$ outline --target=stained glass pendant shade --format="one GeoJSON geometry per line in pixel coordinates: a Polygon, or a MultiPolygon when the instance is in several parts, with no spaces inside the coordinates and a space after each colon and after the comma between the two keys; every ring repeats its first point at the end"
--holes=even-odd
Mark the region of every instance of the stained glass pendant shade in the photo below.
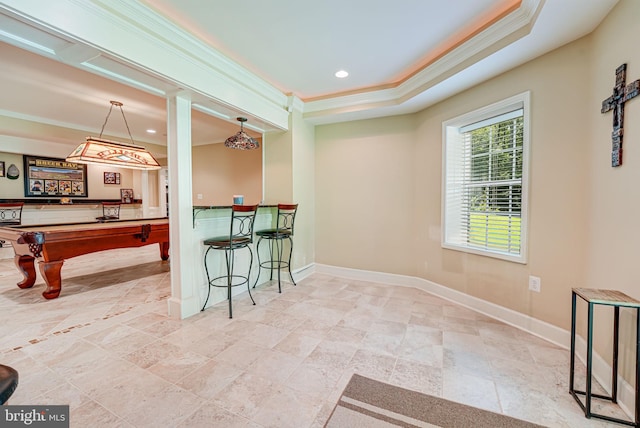
{"type": "Polygon", "coordinates": [[[241,130],[234,135],[226,139],[224,143],[225,147],[235,149],[246,150],[259,149],[259,142],[247,134],[243,130],[243,123],[247,121],[247,119],[243,117],[238,117],[237,119],[241,124],[241,130]]]}

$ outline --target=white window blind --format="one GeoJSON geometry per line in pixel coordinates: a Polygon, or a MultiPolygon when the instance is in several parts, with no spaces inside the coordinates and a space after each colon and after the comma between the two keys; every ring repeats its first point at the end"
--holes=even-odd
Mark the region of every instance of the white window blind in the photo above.
{"type": "Polygon", "coordinates": [[[481,254],[495,256],[521,262],[525,262],[526,224],[526,172],[527,138],[524,103],[519,101],[494,106],[445,124],[445,183],[443,207],[443,246],[481,254]]]}

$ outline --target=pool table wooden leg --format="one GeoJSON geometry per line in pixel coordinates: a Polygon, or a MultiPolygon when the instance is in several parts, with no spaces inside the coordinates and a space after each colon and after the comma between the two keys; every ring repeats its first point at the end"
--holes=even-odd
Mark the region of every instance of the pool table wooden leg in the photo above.
{"type": "Polygon", "coordinates": [[[36,273],[34,263],[34,257],[26,255],[15,255],[14,261],[20,272],[23,274],[24,278],[22,281],[17,284],[19,288],[23,289],[30,288],[35,284],[36,278],[36,273]]]}
{"type": "Polygon", "coordinates": [[[59,296],[61,289],[61,270],[64,260],[60,260],[58,261],[51,261],[47,262],[43,261],[39,261],[39,269],[45,281],[47,288],[42,294],[46,299],[53,299],[59,296]]]}
{"type": "Polygon", "coordinates": [[[168,260],[169,256],[169,242],[160,242],[159,244],[161,259],[164,261],[168,260]]]}

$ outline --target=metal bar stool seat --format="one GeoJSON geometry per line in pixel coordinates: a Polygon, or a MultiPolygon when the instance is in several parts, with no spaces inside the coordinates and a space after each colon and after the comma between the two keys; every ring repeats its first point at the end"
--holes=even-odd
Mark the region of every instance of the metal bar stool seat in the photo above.
{"type": "Polygon", "coordinates": [[[281,291],[281,269],[287,269],[292,282],[295,286],[296,284],[291,272],[291,262],[293,247],[292,237],[294,233],[294,225],[298,204],[278,204],[278,210],[276,220],[276,228],[265,229],[256,232],[256,236],[259,237],[256,245],[256,249],[258,256],[258,274],[253,287],[255,288],[259,279],[260,269],[270,269],[270,280],[273,280],[273,271],[277,270],[279,294],[281,291]],[[268,261],[261,262],[259,248],[263,238],[269,241],[270,256],[268,261]],[[283,259],[284,245],[284,240],[289,240],[289,254],[286,260],[283,259]]]}
{"type": "Polygon", "coordinates": [[[24,202],[15,202],[11,203],[8,202],[4,203],[0,203],[0,226],[4,226],[21,225],[21,216],[24,202]]]}
{"type": "Polygon", "coordinates": [[[232,287],[240,286],[246,283],[249,294],[254,306],[256,304],[250,292],[250,276],[253,260],[253,253],[251,247],[253,240],[253,230],[256,212],[258,205],[233,205],[232,208],[230,231],[228,235],[214,237],[204,240],[203,243],[207,248],[204,257],[204,265],[208,283],[207,296],[201,310],[204,311],[210,296],[211,287],[216,287],[227,288],[227,296],[229,304],[229,318],[232,318],[232,287]],[[221,250],[225,252],[225,260],[226,272],[222,275],[212,278],[209,269],[207,261],[207,256],[211,250],[221,250]],[[250,256],[249,269],[246,276],[234,272],[235,256],[234,251],[238,250],[244,248],[248,248],[250,256]],[[224,282],[220,283],[222,279],[224,282]]]}
{"type": "Polygon", "coordinates": [[[17,371],[11,367],[0,364],[0,405],[4,405],[8,400],[11,396],[17,387],[18,383],[19,376],[17,371]]]}

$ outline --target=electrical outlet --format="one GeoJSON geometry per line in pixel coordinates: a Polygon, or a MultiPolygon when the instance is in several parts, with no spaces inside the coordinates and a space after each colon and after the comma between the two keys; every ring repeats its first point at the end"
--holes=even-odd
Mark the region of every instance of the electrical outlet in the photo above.
{"type": "Polygon", "coordinates": [[[198,200],[202,200],[203,198],[203,194],[197,194],[197,198],[198,200]]]}
{"type": "Polygon", "coordinates": [[[541,292],[541,280],[539,277],[533,276],[529,276],[529,290],[537,292],[541,292]]]}

